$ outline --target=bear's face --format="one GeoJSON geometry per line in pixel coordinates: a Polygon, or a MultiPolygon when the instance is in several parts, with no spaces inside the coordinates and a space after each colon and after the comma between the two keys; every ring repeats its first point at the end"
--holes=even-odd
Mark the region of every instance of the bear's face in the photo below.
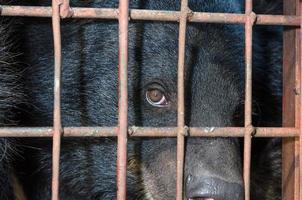
{"type": "MultiPolygon", "coordinates": [[[[209,132],[217,127],[242,126],[243,117],[242,113],[244,100],[244,42],[243,25],[188,24],[186,39],[185,80],[185,125],[192,127],[206,127],[209,132]]],[[[63,126],[116,126],[117,118],[118,26],[117,22],[97,20],[65,20],[62,25],[63,62],[62,79],[62,116],[63,126]]],[[[130,22],[129,27],[129,71],[128,75],[129,105],[129,125],[152,127],[166,127],[177,126],[177,70],[178,48],[178,23],[142,22],[130,22]]],[[[242,200],[243,196],[241,160],[238,140],[230,138],[186,138],[185,150],[184,184],[186,197],[191,199],[242,200]]],[[[61,196],[68,197],[68,191],[73,191],[75,197],[114,199],[116,194],[116,146],[115,139],[68,139],[63,140],[61,155],[61,182],[61,196]]],[[[140,138],[128,140],[128,195],[130,199],[142,198],[151,199],[174,199],[176,182],[176,138],[140,138]]],[[[23,55],[29,65],[27,82],[30,88],[29,97],[35,101],[30,119],[32,124],[50,126],[52,118],[52,104],[48,99],[52,99],[53,75],[51,45],[45,41],[51,41],[50,20],[29,20],[25,24],[25,47],[36,45],[23,55]]],[[[217,7],[219,11],[232,12],[240,11],[241,7],[237,1],[205,1],[201,3],[190,1],[190,6],[206,6],[212,11],[217,7]]],[[[41,150],[37,152],[39,161],[44,165],[38,167],[39,173],[50,178],[51,161],[50,146],[41,145],[41,150]]],[[[133,1],[133,7],[149,8],[166,10],[172,8],[167,6],[167,1],[133,1]]],[[[115,5],[116,1],[98,1],[98,3],[110,4],[115,5]]]]}
{"type": "MultiPolygon", "coordinates": [[[[186,125],[193,127],[206,127],[210,131],[218,127],[226,127],[242,125],[242,115],[243,103],[244,64],[243,59],[243,36],[241,27],[233,25],[228,26],[222,25],[189,25],[187,31],[187,37],[185,71],[185,107],[186,125]]],[[[177,106],[177,51],[178,39],[177,25],[146,24],[144,28],[142,58],[141,82],[145,85],[141,91],[141,104],[139,112],[142,126],[176,126],[177,106]],[[158,104],[149,101],[153,98],[158,104]]],[[[241,160],[239,146],[237,139],[223,138],[187,138],[185,149],[185,165],[184,178],[185,192],[188,198],[243,199],[241,160]]],[[[141,140],[140,154],[142,167],[141,171],[147,196],[157,199],[174,199],[176,182],[176,139],[149,139],[141,140]]]]}

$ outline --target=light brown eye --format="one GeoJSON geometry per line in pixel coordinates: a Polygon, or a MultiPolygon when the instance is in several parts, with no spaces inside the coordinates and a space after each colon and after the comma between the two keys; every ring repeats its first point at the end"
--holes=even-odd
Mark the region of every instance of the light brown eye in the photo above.
{"type": "Polygon", "coordinates": [[[148,90],[147,90],[146,94],[146,98],[147,102],[153,106],[158,107],[165,107],[169,104],[168,103],[164,94],[161,90],[157,89],[150,89],[148,90]]]}

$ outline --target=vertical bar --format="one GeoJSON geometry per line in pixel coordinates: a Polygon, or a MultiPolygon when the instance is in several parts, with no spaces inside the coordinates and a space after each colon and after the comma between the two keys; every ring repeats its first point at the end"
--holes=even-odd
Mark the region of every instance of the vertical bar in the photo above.
{"type": "Polygon", "coordinates": [[[127,143],[128,121],[127,115],[128,109],[128,94],[127,83],[128,75],[127,77],[128,59],[128,22],[129,12],[128,8],[129,4],[128,0],[120,0],[119,3],[119,19],[118,17],[119,23],[119,71],[118,102],[118,111],[119,109],[118,118],[118,129],[117,164],[117,200],[126,200],[126,178],[127,156],[127,143]]]}
{"type": "Polygon", "coordinates": [[[243,171],[245,195],[245,200],[250,200],[250,174],[251,152],[251,135],[253,130],[252,123],[252,30],[253,24],[255,20],[255,15],[252,11],[252,0],[245,0],[245,12],[247,17],[245,24],[245,61],[246,65],[245,76],[245,125],[244,148],[244,166],[243,171]]]}
{"type": "MultiPolygon", "coordinates": [[[[283,49],[283,115],[283,126],[300,128],[300,96],[296,94],[299,92],[300,82],[300,45],[299,29],[295,27],[285,27],[283,36],[284,40],[283,49]]],[[[282,146],[282,200],[299,200],[299,171],[296,166],[298,166],[299,146],[299,138],[287,138],[283,139],[282,146]]],[[[300,0],[284,0],[284,15],[300,15],[300,0]]]]}
{"type": "MultiPolygon", "coordinates": [[[[298,66],[300,70],[300,75],[299,79],[300,86],[299,84],[300,90],[300,105],[299,103],[300,109],[300,119],[299,117],[300,122],[299,126],[300,126],[299,145],[298,144],[299,150],[297,147],[298,151],[298,155],[297,156],[299,160],[298,170],[299,176],[297,183],[297,187],[299,188],[299,193],[298,195],[300,200],[302,199],[302,182],[301,184],[302,178],[302,155],[301,157],[302,153],[302,80],[301,82],[302,76],[302,34],[302,18],[300,17],[299,39],[300,45],[298,46],[299,50],[298,52],[300,53],[299,57],[297,57],[298,66]]],[[[300,4],[296,6],[300,8],[298,10],[299,17],[300,16],[302,16],[302,2],[300,1],[295,3],[300,4]]]]}
{"type": "Polygon", "coordinates": [[[184,115],[185,111],[184,102],[184,74],[185,52],[185,48],[186,30],[188,11],[189,11],[188,4],[188,0],[181,0],[181,12],[179,26],[179,43],[178,60],[178,64],[177,95],[178,100],[177,121],[178,130],[177,135],[177,165],[176,198],[178,200],[183,200],[183,180],[184,158],[184,140],[185,122],[184,115]]]}
{"type": "Polygon", "coordinates": [[[60,154],[61,132],[62,129],[61,124],[61,114],[60,101],[60,97],[61,65],[61,44],[60,21],[60,8],[61,0],[52,0],[52,22],[54,42],[54,103],[53,126],[53,145],[52,168],[52,200],[59,200],[59,170],[60,154]]]}

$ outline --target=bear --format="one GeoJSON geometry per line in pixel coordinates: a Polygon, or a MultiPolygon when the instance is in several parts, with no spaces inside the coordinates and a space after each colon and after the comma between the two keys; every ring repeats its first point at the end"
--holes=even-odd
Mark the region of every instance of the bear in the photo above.
{"type": "MultiPolygon", "coordinates": [[[[240,25],[197,23],[189,23],[187,27],[186,40],[185,81],[185,124],[190,127],[223,127],[243,125],[244,90],[244,27],[240,25]]],[[[64,127],[73,126],[116,126],[117,122],[118,99],[117,92],[118,24],[115,20],[75,19],[65,19],[62,23],[62,123],[64,127]]],[[[131,21],[129,25],[129,57],[128,86],[129,126],[158,127],[176,127],[177,101],[178,24],[174,22],[131,21]]],[[[241,153],[242,140],[235,138],[196,138],[188,137],[185,142],[184,195],[188,199],[242,200],[244,196],[241,153]]],[[[115,199],[116,191],[116,138],[66,138],[62,138],[60,177],[60,199],[115,199]]],[[[44,18],[22,18],[22,30],[20,34],[22,58],[27,67],[23,73],[26,97],[20,124],[26,126],[51,126],[53,114],[53,52],[51,20],[44,18]]],[[[128,138],[127,199],[175,199],[176,173],[176,138],[128,138]]],[[[253,124],[259,126],[281,126],[281,113],[282,79],[281,73],[282,35],[278,28],[256,27],[254,31],[253,66],[253,124]],[[267,37],[267,33],[275,33],[274,37],[267,37]],[[267,52],[274,46],[276,52],[267,52]]],[[[31,138],[21,140],[23,147],[22,154],[24,159],[16,163],[18,176],[23,186],[28,199],[51,199],[51,140],[43,138],[31,138]]],[[[280,139],[268,140],[254,140],[252,163],[251,182],[251,199],[281,199],[280,139]],[[272,180],[273,185],[263,184],[264,180],[272,180]]],[[[217,12],[240,13],[244,12],[244,2],[240,0],[207,0],[203,1],[189,0],[189,9],[199,12],[217,12]]],[[[130,2],[130,9],[180,10],[180,2],[173,0],[134,0],[130,2]]],[[[113,8],[118,7],[118,0],[71,1],[71,6],[113,8]]],[[[19,2],[25,5],[50,5],[48,1],[37,0],[30,2],[19,2]]],[[[261,1],[262,5],[270,1],[261,1]]]]}
{"type": "MultiPolygon", "coordinates": [[[[0,127],[10,127],[18,125],[20,110],[24,95],[22,85],[22,73],[23,67],[20,62],[20,56],[18,46],[18,38],[15,36],[18,28],[18,21],[7,17],[0,17],[0,88],[0,127]]],[[[14,199],[14,181],[17,177],[13,176],[14,172],[12,164],[15,159],[18,159],[18,147],[16,139],[12,138],[0,138],[0,200],[14,199]]]]}

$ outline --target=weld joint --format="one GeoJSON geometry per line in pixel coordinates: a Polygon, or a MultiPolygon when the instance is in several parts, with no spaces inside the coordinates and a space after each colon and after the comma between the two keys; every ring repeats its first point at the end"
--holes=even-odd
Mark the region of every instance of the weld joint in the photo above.
{"type": "Polygon", "coordinates": [[[255,24],[257,20],[257,16],[255,12],[251,12],[248,14],[248,18],[247,19],[250,24],[253,25],[255,24]]]}
{"type": "Polygon", "coordinates": [[[252,137],[254,137],[256,134],[256,129],[253,125],[249,125],[245,127],[245,134],[250,135],[252,137]]]}
{"type": "Polygon", "coordinates": [[[69,1],[70,0],[61,0],[59,4],[60,13],[60,17],[64,19],[65,18],[67,18],[72,17],[73,13],[74,13],[70,6],[69,1]]]}

